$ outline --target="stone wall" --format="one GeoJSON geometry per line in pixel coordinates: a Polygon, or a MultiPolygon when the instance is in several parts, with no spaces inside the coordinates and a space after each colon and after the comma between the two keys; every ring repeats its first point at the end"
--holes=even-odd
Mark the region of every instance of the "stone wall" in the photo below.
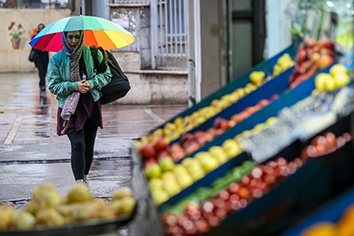
{"type": "MultiPolygon", "coordinates": [[[[59,10],[37,9],[0,9],[0,62],[1,60],[0,72],[24,72],[35,71],[34,63],[28,62],[28,55],[31,48],[29,44],[30,37],[34,29],[36,29],[38,24],[41,23],[47,25],[54,21],[70,16],[71,12],[70,10],[59,10]],[[14,49],[11,42],[10,32],[8,28],[12,22],[16,22],[14,26],[16,29],[19,23],[23,28],[23,32],[20,38],[19,47],[18,49],[14,49]]],[[[53,55],[51,52],[49,56],[53,55]]]]}

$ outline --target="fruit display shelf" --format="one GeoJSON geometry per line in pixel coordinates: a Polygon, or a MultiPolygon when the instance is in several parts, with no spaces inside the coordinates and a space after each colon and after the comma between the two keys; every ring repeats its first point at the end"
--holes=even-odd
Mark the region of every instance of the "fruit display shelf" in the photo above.
{"type": "MultiPolygon", "coordinates": [[[[291,176],[284,182],[258,200],[253,202],[245,209],[227,218],[217,227],[212,229],[207,235],[227,235],[234,235],[235,229],[240,230],[240,235],[269,235],[270,232],[279,232],[293,223],[307,215],[319,205],[341,192],[353,184],[353,171],[354,167],[352,158],[353,152],[353,146],[349,143],[344,146],[331,153],[322,156],[318,158],[311,159],[297,172],[291,176]],[[271,215],[276,211],[278,215],[271,215]]],[[[133,225],[139,225],[139,231],[144,227],[145,235],[164,235],[164,230],[159,217],[162,208],[156,207],[152,200],[147,184],[147,180],[142,171],[141,167],[137,164],[133,166],[133,175],[132,184],[134,195],[146,199],[146,204],[140,215],[140,221],[137,219],[133,225]]],[[[273,157],[283,156],[289,161],[301,155],[301,150],[312,141],[310,138],[307,142],[297,141],[273,157]]],[[[350,119],[349,116],[338,121],[337,123],[315,135],[321,135],[329,131],[339,135],[350,130],[350,119]]],[[[140,161],[138,151],[132,147],[132,153],[133,161],[140,161]]],[[[213,173],[218,173],[217,168],[213,173]]],[[[178,202],[178,197],[173,201],[178,202]]]]}
{"type": "MultiPolygon", "coordinates": [[[[262,197],[254,201],[245,208],[229,216],[217,226],[204,235],[234,235],[247,236],[255,235],[259,236],[274,235],[278,235],[286,229],[310,214],[320,206],[349,188],[354,185],[354,151],[352,142],[348,142],[334,151],[317,157],[308,159],[305,164],[292,175],[285,179],[284,181],[262,197]]],[[[264,164],[279,157],[283,157],[290,161],[301,155],[301,151],[312,142],[315,137],[322,135],[328,132],[332,132],[337,135],[350,131],[352,124],[350,124],[350,116],[347,116],[337,122],[305,142],[297,141],[269,159],[264,164]]]]}
{"type": "MultiPolygon", "coordinates": [[[[238,88],[244,88],[250,81],[250,73],[257,71],[263,71],[265,74],[265,78],[272,76],[274,66],[276,65],[279,58],[285,54],[289,54],[292,59],[295,59],[296,55],[296,49],[295,45],[291,45],[273,57],[259,64],[254,67],[249,71],[213,93],[208,96],[198,103],[189,108],[173,117],[169,120],[163,124],[151,130],[150,130],[149,134],[158,129],[163,128],[165,124],[169,123],[173,123],[179,116],[183,118],[190,115],[195,112],[205,107],[210,105],[215,99],[220,99],[224,95],[230,94],[238,88]]],[[[286,69],[292,71],[293,67],[286,69]]],[[[256,89],[257,93],[258,93],[259,89],[256,89]]],[[[241,104],[244,102],[236,102],[241,104]]],[[[243,99],[244,101],[249,99],[243,99]]],[[[275,93],[274,91],[271,95],[275,93]]],[[[254,100],[251,102],[254,103],[254,100]]],[[[280,76],[276,76],[276,78],[280,76]]],[[[264,85],[260,86],[263,87],[264,85]]]]}
{"type": "MultiPolygon", "coordinates": [[[[315,87],[314,82],[315,76],[316,74],[298,86],[291,90],[286,90],[287,86],[287,80],[290,74],[291,70],[289,70],[278,76],[278,78],[271,81],[261,87],[257,93],[252,93],[246,96],[239,104],[234,104],[217,115],[227,119],[238,112],[256,102],[254,101],[264,97],[269,97],[273,94],[283,89],[283,92],[279,94],[279,98],[273,101],[262,109],[256,112],[230,129],[226,132],[217,137],[194,152],[189,154],[189,156],[194,156],[197,152],[206,151],[212,146],[221,145],[223,141],[236,135],[241,133],[246,130],[250,130],[256,125],[264,122],[271,117],[277,116],[278,112],[285,107],[289,107],[293,105],[297,102],[305,98],[311,94],[315,87]]],[[[209,120],[192,131],[191,132],[199,130],[205,130],[209,127],[211,127],[216,117],[214,117],[209,120]]],[[[330,68],[326,68],[318,73],[327,73],[330,68]]],[[[182,158],[179,162],[183,161],[182,158]]]]}
{"type": "MultiPolygon", "coordinates": [[[[209,148],[213,146],[221,146],[224,141],[228,139],[233,139],[236,135],[241,133],[246,130],[250,130],[256,125],[265,121],[272,116],[276,116],[277,114],[282,108],[291,106],[310,95],[314,88],[314,76],[287,93],[284,94],[274,101],[242,122],[238,124],[231,129],[219,136],[190,155],[193,156],[199,152],[208,151],[209,148]]],[[[160,206],[160,210],[173,205],[181,199],[200,188],[210,185],[211,181],[223,175],[227,171],[236,166],[240,165],[243,161],[252,159],[247,153],[244,152],[239,155],[231,159],[214,170],[208,173],[201,179],[195,182],[172,197],[160,206]]],[[[328,71],[327,67],[324,71],[328,71]]]]}

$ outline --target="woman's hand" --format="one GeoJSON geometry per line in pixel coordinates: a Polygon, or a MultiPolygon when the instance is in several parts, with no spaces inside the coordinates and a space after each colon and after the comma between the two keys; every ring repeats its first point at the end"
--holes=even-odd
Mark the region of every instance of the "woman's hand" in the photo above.
{"type": "Polygon", "coordinates": [[[91,88],[91,86],[88,81],[84,80],[80,81],[78,83],[78,90],[79,92],[84,94],[90,90],[91,88]]]}

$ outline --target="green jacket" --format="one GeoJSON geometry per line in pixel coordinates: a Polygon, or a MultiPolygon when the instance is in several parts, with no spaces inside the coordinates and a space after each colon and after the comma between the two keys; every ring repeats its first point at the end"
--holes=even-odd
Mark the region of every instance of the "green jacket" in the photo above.
{"type": "MultiPolygon", "coordinates": [[[[58,106],[62,109],[64,105],[68,95],[75,91],[78,91],[77,82],[70,82],[70,58],[66,56],[66,51],[63,49],[54,55],[51,59],[48,66],[48,86],[49,90],[53,93],[58,101],[58,106]]],[[[83,55],[84,61],[86,66],[87,74],[86,80],[90,83],[91,87],[90,91],[95,102],[99,100],[101,96],[101,88],[108,84],[111,80],[112,75],[108,66],[104,73],[96,74],[96,70],[94,70],[94,64],[90,48],[84,44],[83,55]]],[[[97,56],[99,62],[103,61],[103,55],[99,50],[97,56]]]]}

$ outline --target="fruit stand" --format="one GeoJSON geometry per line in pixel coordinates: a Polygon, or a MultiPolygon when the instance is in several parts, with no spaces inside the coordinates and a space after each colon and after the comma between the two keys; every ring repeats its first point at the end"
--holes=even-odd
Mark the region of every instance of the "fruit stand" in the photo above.
{"type": "Polygon", "coordinates": [[[354,90],[347,67],[337,63],[340,57],[335,55],[333,41],[326,39],[318,41],[308,37],[299,47],[293,45],[269,60],[260,64],[244,75],[209,96],[194,106],[179,114],[134,142],[131,148],[131,154],[133,162],[132,187],[135,199],[144,201],[143,207],[139,207],[137,215],[130,225],[128,230],[133,235],[278,235],[294,225],[326,202],[353,186],[354,182],[354,168],[352,136],[350,133],[353,128],[354,90]]]}

